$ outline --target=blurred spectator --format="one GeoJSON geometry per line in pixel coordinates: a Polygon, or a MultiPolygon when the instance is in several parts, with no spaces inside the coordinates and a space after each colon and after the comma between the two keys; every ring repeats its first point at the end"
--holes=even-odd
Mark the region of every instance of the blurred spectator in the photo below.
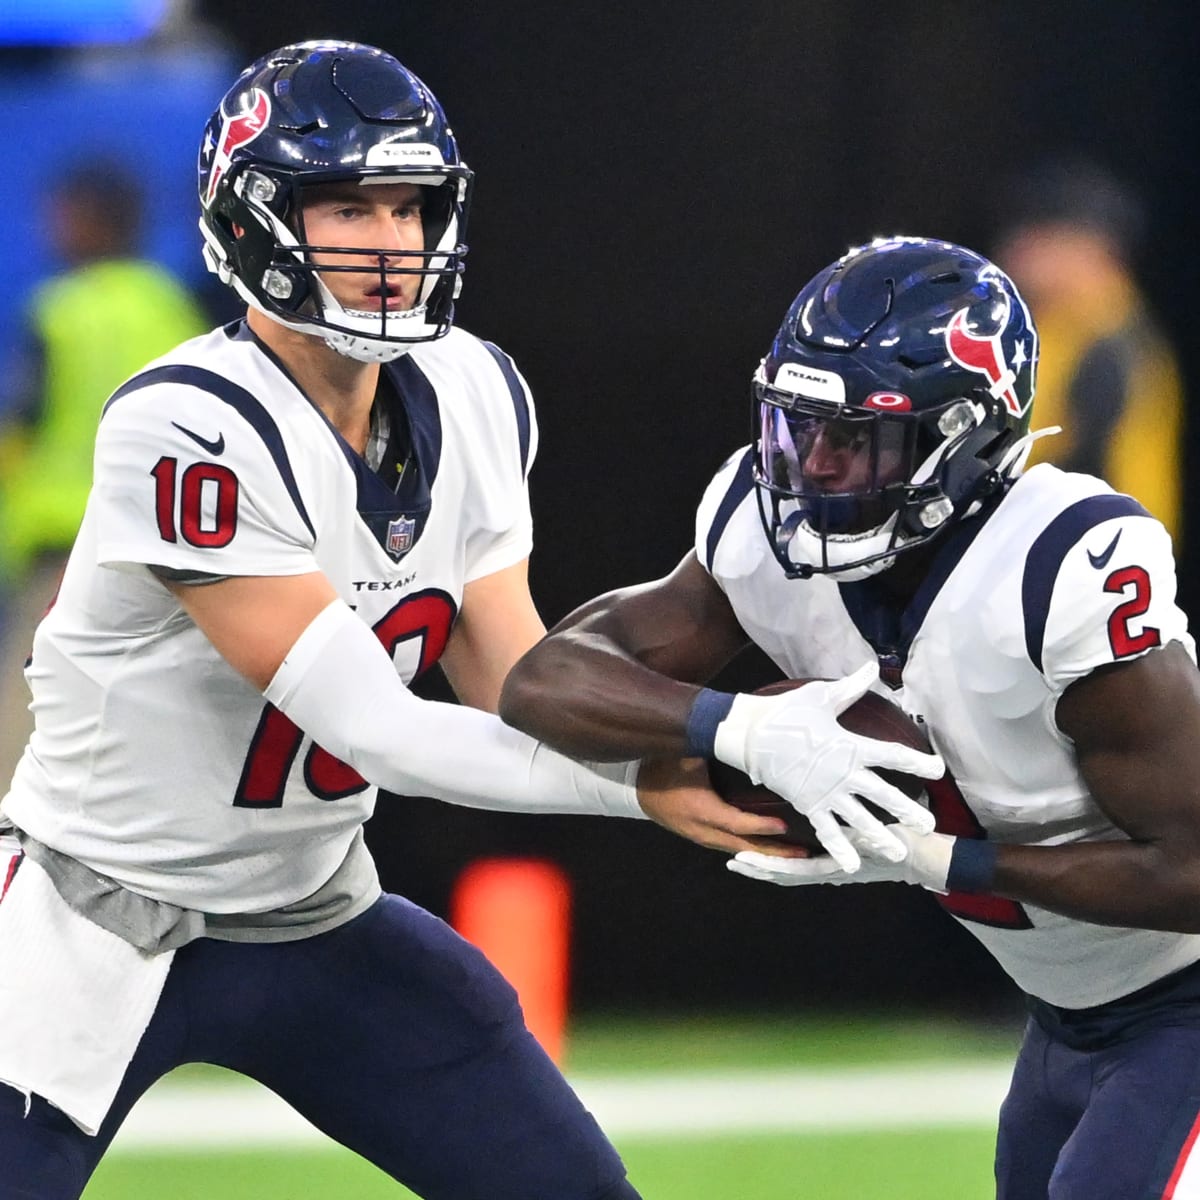
{"type": "Polygon", "coordinates": [[[1049,461],[1068,470],[1093,473],[1138,500],[1180,540],[1184,419],[1180,375],[1174,354],[1148,308],[1133,271],[1145,235],[1146,217],[1141,202],[1128,186],[1091,161],[1063,159],[1048,162],[1013,181],[1002,195],[993,259],[1012,276],[1028,301],[1040,331],[1041,349],[1037,388],[1039,426],[1062,425],[1063,433],[1036,442],[1030,462],[1049,461]]]}
{"type": "Polygon", "coordinates": [[[8,598],[0,631],[0,777],[8,778],[32,727],[22,669],[36,624],[52,598],[83,512],[92,477],[92,452],[100,409],[111,392],[149,359],[207,328],[208,322],[187,290],[160,266],[136,257],[142,213],[139,184],[121,166],[95,159],[58,175],[47,196],[46,218],[50,243],[63,264],[60,272],[36,288],[26,304],[22,354],[0,389],[0,583],[8,598]]]}

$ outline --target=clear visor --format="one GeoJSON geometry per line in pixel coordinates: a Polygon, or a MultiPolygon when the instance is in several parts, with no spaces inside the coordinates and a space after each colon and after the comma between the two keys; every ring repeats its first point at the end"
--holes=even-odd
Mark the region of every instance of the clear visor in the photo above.
{"type": "Polygon", "coordinates": [[[802,401],[786,408],[769,401],[761,401],[756,456],[756,481],[780,498],[795,499],[817,527],[829,533],[855,533],[877,528],[896,510],[913,463],[917,426],[913,417],[851,410],[802,401]]]}

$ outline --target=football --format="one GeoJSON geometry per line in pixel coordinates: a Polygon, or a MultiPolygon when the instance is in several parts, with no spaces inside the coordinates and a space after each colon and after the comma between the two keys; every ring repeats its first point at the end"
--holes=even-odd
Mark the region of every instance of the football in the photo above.
{"type": "MultiPolygon", "coordinates": [[[[787,823],[787,832],[779,836],[781,841],[804,847],[814,854],[825,853],[808,819],[795,810],[786,800],[764,786],[754,784],[745,773],[716,759],[709,759],[708,768],[714,790],[727,802],[746,811],[783,818],[787,823]]],[[[920,726],[897,705],[883,696],[869,691],[839,716],[839,723],[851,732],[885,741],[896,742],[928,753],[932,748],[920,726]]],[[[927,780],[894,771],[880,770],[880,776],[914,799],[920,797],[927,787],[927,780]]],[[[768,695],[790,690],[812,680],[798,678],[775,682],[756,690],[755,694],[768,695]]],[[[886,823],[895,819],[864,801],[886,823]]]]}

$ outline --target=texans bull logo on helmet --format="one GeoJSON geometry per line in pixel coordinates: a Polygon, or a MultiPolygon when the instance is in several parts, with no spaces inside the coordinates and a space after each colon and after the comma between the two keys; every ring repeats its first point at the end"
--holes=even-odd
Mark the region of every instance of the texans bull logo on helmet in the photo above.
{"type": "Polygon", "coordinates": [[[1032,401],[1032,396],[1022,404],[1014,387],[1018,371],[1031,359],[1023,340],[1017,339],[1009,366],[1001,334],[1009,327],[1010,301],[1005,295],[1003,312],[998,322],[998,332],[984,336],[972,332],[967,323],[968,309],[964,307],[955,312],[946,329],[946,347],[953,361],[965,368],[983,375],[988,379],[988,389],[993,398],[1003,400],[1006,409],[1015,417],[1022,417],[1032,401]]]}
{"type": "Polygon", "coordinates": [[[216,194],[219,182],[229,165],[236,150],[250,143],[263,132],[269,120],[271,108],[269,96],[262,89],[256,88],[249,95],[247,108],[240,112],[225,116],[215,153],[205,197],[206,205],[210,204],[216,194]]]}

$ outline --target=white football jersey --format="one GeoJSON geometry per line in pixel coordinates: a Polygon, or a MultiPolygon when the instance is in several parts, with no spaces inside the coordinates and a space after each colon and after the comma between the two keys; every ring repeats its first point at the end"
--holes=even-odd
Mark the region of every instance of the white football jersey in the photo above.
{"type": "MultiPolygon", "coordinates": [[[[1055,726],[1055,704],[1067,686],[1099,666],[1138,656],[1176,639],[1195,657],[1184,615],[1175,603],[1175,570],[1169,535],[1134,502],[1092,477],[1038,465],[1020,478],[986,522],[969,522],[948,534],[946,546],[910,607],[899,620],[870,603],[870,583],[838,583],[828,576],[789,581],[769,549],[762,528],[746,453],[727,461],[706,492],[697,519],[697,553],[729,600],[745,631],[789,677],[840,677],[889,652],[903,665],[903,687],[878,689],[922,722],[956,785],[930,790],[939,830],[1001,842],[1050,845],[1125,837],[1093,802],[1076,767],[1069,740],[1055,726]]],[[[1114,1000],[1200,958],[1200,936],[1094,925],[1007,900],[951,894],[941,903],[982,941],[1022,989],[1052,1004],[1076,1009],[1114,1000]]]]}
{"type": "Polygon", "coordinates": [[[331,877],[375,802],[376,788],[316,746],[225,662],[147,565],[215,575],[294,575],[321,570],[382,641],[405,682],[437,661],[450,634],[466,584],[526,558],[532,538],[526,476],[537,446],[534,411],[524,382],[502,351],[458,329],[382,368],[404,407],[392,405],[392,422],[408,429],[373,473],[242,323],[182,344],[120,388],[106,407],[97,436],[93,490],[56,602],[37,630],[28,674],[37,726],[4,802],[4,813],[30,835],[147,897],[211,913],[268,911],[307,897],[331,877]]]}

